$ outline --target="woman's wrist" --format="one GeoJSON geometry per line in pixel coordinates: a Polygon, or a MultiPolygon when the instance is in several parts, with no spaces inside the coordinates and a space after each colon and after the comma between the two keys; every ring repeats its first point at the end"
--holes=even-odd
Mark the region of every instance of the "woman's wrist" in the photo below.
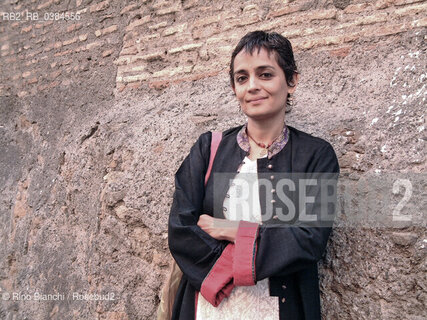
{"type": "Polygon", "coordinates": [[[238,231],[239,221],[224,220],[227,222],[227,225],[222,228],[221,229],[221,238],[224,240],[231,241],[229,242],[234,242],[236,237],[237,231],[238,231]]]}

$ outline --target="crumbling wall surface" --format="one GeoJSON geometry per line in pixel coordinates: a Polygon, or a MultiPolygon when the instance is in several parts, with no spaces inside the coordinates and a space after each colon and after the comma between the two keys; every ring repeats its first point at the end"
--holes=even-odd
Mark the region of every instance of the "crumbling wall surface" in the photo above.
{"type": "Polygon", "coordinates": [[[325,256],[319,266],[323,319],[426,319],[427,294],[426,267],[427,242],[425,221],[426,203],[425,161],[426,37],[425,1],[410,0],[346,1],[313,0],[240,2],[180,1],[50,1],[43,2],[11,0],[0,4],[0,11],[5,12],[71,12],[80,14],[81,20],[12,21],[2,18],[0,26],[1,51],[0,66],[0,319],[154,319],[161,286],[171,260],[167,247],[167,220],[173,192],[173,175],[199,135],[208,130],[224,130],[245,122],[230,88],[227,71],[230,53],[237,40],[248,31],[259,29],[275,30],[289,37],[295,48],[300,80],[295,96],[295,105],[287,115],[287,124],[330,141],[336,150],[341,166],[340,213],[325,256]],[[391,219],[397,208],[410,221],[398,222],[391,219]],[[398,206],[409,187],[412,192],[402,209],[398,206]],[[397,180],[403,185],[392,193],[397,180]]]}

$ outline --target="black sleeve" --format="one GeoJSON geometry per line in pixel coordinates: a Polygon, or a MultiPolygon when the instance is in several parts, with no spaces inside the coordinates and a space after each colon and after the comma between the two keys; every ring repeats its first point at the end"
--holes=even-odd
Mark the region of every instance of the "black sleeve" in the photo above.
{"type": "Polygon", "coordinates": [[[204,178],[208,166],[210,153],[211,131],[201,135],[191,149],[190,153],[185,159],[178,170],[175,176],[175,190],[169,218],[168,233],[168,241],[170,250],[178,265],[188,279],[192,286],[199,290],[203,281],[210,271],[226,246],[225,241],[219,241],[213,238],[197,226],[198,219],[201,214],[204,195],[204,178]]]}
{"type": "MultiPolygon", "coordinates": [[[[331,230],[331,222],[328,226],[324,227],[314,226],[276,226],[260,225],[259,231],[255,261],[256,279],[258,281],[268,277],[277,276],[283,276],[311,266],[321,258],[326,246],[331,230]]],[[[339,171],[338,161],[334,151],[331,145],[328,144],[317,152],[314,158],[313,171],[320,173],[333,173],[335,184],[337,180],[339,171]]],[[[311,214],[320,215],[320,205],[318,197],[316,197],[315,205],[311,209],[311,214]]]]}

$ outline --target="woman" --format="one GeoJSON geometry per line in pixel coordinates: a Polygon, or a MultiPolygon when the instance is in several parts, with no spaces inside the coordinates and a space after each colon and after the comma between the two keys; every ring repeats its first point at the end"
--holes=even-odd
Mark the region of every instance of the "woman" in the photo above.
{"type": "Polygon", "coordinates": [[[248,120],[246,125],[224,131],[212,168],[212,174],[204,187],[204,180],[210,158],[211,132],[202,134],[176,173],[176,189],[169,219],[169,244],[171,252],[184,275],[179,286],[173,309],[172,319],[320,319],[320,302],[317,263],[324,251],[331,230],[330,226],[316,224],[320,219],[322,205],[319,196],[313,197],[314,201],[302,210],[301,202],[288,203],[293,197],[283,197],[286,192],[298,190],[299,182],[290,182],[283,177],[292,173],[338,173],[339,169],[337,158],[330,144],[323,140],[304,133],[285,124],[285,108],[297,85],[298,75],[290,42],[280,34],[255,31],[243,37],[233,52],[230,67],[231,86],[248,120]],[[255,173],[256,192],[251,194],[250,207],[242,205],[243,211],[238,212],[235,200],[239,197],[235,182],[250,178],[255,173]],[[303,211],[306,217],[320,218],[305,225],[297,217],[303,211]],[[286,219],[292,209],[297,213],[296,218],[286,219]],[[231,180],[222,173],[232,173],[231,180]]]}

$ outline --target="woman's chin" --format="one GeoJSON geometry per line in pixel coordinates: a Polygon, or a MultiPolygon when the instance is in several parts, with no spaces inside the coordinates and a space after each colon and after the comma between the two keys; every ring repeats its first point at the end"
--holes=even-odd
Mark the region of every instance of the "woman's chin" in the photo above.
{"type": "Polygon", "coordinates": [[[254,121],[263,121],[273,119],[278,119],[282,118],[279,116],[284,112],[274,112],[263,110],[246,110],[248,111],[244,111],[245,115],[250,119],[254,121]]]}

